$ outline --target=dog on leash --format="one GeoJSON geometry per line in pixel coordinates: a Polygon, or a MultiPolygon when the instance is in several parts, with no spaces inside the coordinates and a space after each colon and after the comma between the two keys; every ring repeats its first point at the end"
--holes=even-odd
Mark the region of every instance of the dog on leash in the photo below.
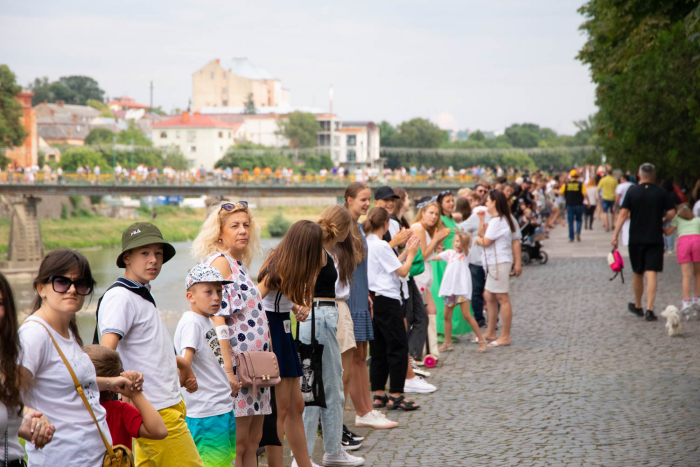
{"type": "Polygon", "coordinates": [[[673,337],[680,336],[682,331],[681,322],[681,316],[680,312],[676,306],[670,305],[661,313],[661,316],[666,318],[666,327],[668,331],[669,337],[673,337]]]}

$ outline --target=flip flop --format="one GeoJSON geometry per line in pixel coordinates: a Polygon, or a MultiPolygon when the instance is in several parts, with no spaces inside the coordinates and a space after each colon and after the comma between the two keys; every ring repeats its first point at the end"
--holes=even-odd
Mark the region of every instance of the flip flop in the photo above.
{"type": "MultiPolygon", "coordinates": [[[[480,343],[479,342],[478,337],[474,337],[470,342],[476,344],[480,343]]],[[[486,338],[484,339],[488,342],[492,342],[496,340],[494,339],[492,339],[486,338]]]]}
{"type": "Polygon", "coordinates": [[[487,347],[492,347],[492,348],[504,346],[510,346],[511,344],[512,343],[500,344],[495,341],[493,341],[489,343],[488,342],[487,347]]]}

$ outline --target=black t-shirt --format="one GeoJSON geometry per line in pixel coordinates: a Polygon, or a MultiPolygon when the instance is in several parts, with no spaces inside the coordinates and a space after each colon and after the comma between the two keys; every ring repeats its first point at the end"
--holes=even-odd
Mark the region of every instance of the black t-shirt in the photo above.
{"type": "Polygon", "coordinates": [[[338,275],[332,256],[327,252],[325,252],[326,256],[326,264],[321,270],[317,278],[314,290],[314,297],[325,298],[335,298],[335,285],[338,275]]]}
{"type": "Polygon", "coordinates": [[[666,212],[675,208],[673,201],[668,192],[658,185],[647,183],[631,186],[627,191],[621,207],[630,211],[630,223],[629,244],[663,244],[663,222],[666,212]]]}
{"type": "Polygon", "coordinates": [[[523,190],[521,194],[520,195],[520,199],[524,199],[526,206],[532,208],[534,204],[534,197],[530,191],[528,190],[523,190]]]}

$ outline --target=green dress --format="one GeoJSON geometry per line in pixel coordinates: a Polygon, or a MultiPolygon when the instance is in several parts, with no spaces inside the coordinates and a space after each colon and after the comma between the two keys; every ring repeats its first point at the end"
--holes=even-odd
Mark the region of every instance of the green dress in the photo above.
{"type": "MultiPolygon", "coordinates": [[[[437,326],[438,334],[444,334],[444,306],[442,297],[439,297],[439,292],[441,281],[444,275],[447,265],[446,261],[436,261],[431,263],[433,272],[433,283],[431,291],[437,312],[437,326]]],[[[452,334],[455,336],[466,334],[472,331],[470,326],[462,316],[459,308],[455,307],[452,319],[453,329],[452,334]]],[[[443,242],[445,249],[453,249],[454,229],[458,229],[457,223],[452,218],[445,216],[440,216],[445,227],[452,229],[450,233],[443,242]]]]}

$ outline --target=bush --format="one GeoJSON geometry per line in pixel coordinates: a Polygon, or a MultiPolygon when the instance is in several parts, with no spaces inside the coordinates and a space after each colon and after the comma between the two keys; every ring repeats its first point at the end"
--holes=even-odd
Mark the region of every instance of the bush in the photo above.
{"type": "Polygon", "coordinates": [[[77,147],[73,147],[65,151],[62,155],[60,165],[63,170],[67,172],[75,172],[79,166],[89,165],[93,169],[96,165],[100,166],[102,173],[111,173],[112,171],[111,163],[108,163],[101,153],[90,147],[84,146],[77,147]]]}
{"type": "Polygon", "coordinates": [[[69,198],[71,205],[74,210],[78,208],[82,201],[82,196],[76,195],[70,195],[69,198]]]}
{"type": "Polygon", "coordinates": [[[62,203],[61,208],[61,213],[60,215],[61,219],[67,219],[68,217],[68,209],[66,203],[62,203]]]}
{"type": "Polygon", "coordinates": [[[268,225],[268,231],[271,237],[283,237],[292,225],[291,221],[290,221],[283,216],[280,210],[270,221],[268,225]]]}
{"type": "Polygon", "coordinates": [[[74,210],[72,214],[74,216],[72,217],[77,217],[88,218],[95,217],[94,212],[93,214],[90,210],[83,208],[79,208],[81,209],[74,210]]]}

